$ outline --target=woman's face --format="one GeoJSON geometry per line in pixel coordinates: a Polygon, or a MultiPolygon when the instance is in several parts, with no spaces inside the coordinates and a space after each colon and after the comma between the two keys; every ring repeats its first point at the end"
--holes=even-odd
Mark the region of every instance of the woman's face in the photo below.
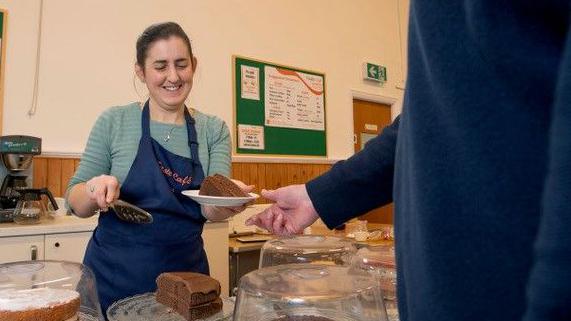
{"type": "Polygon", "coordinates": [[[155,106],[168,110],[175,110],[181,107],[189,94],[193,83],[193,77],[196,66],[196,59],[192,58],[185,43],[180,37],[172,36],[167,39],[159,39],[149,46],[143,67],[137,64],[135,66],[137,76],[145,83],[149,91],[151,105],[155,106]]]}

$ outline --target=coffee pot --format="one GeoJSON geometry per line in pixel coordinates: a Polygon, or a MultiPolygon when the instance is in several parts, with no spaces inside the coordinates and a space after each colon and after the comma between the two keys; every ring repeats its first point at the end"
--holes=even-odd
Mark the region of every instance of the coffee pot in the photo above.
{"type": "Polygon", "coordinates": [[[22,135],[8,135],[6,136],[0,136],[0,178],[1,182],[0,193],[0,223],[5,222],[13,222],[14,210],[20,198],[19,189],[31,188],[28,175],[32,174],[31,168],[33,157],[41,154],[41,138],[22,135]]]}
{"type": "Polygon", "coordinates": [[[46,195],[51,203],[54,210],[58,210],[58,206],[51,192],[46,188],[35,189],[31,188],[18,190],[20,196],[14,212],[14,222],[20,224],[35,224],[39,223],[41,218],[45,216],[47,212],[46,207],[42,201],[41,195],[46,195]]]}

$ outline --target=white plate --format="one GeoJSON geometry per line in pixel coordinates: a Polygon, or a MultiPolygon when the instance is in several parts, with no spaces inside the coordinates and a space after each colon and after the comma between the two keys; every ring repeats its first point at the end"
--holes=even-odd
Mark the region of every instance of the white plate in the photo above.
{"type": "Polygon", "coordinates": [[[186,190],[181,192],[184,195],[189,197],[200,204],[205,205],[211,205],[228,207],[239,206],[243,205],[248,202],[254,200],[260,196],[254,193],[249,193],[250,197],[225,197],[213,196],[199,195],[199,190],[186,190]]]}

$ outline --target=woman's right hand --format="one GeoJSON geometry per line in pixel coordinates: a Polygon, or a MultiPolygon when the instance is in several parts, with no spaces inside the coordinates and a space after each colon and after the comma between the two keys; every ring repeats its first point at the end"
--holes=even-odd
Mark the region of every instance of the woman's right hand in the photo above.
{"type": "Polygon", "coordinates": [[[107,175],[100,175],[93,178],[87,181],[85,187],[85,191],[89,199],[97,205],[102,211],[107,211],[109,204],[113,202],[119,198],[120,190],[120,186],[118,181],[115,176],[107,175]]]}

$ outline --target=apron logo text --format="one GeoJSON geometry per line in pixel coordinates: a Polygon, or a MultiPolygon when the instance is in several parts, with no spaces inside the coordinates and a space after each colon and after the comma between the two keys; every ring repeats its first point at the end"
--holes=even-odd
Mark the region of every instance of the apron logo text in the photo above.
{"type": "Polygon", "coordinates": [[[185,185],[189,185],[192,181],[192,177],[188,176],[184,176],[184,177],[180,176],[178,173],[174,172],[169,168],[164,166],[161,161],[158,161],[158,166],[159,164],[160,169],[165,176],[171,177],[174,181],[183,186],[185,185]]]}

